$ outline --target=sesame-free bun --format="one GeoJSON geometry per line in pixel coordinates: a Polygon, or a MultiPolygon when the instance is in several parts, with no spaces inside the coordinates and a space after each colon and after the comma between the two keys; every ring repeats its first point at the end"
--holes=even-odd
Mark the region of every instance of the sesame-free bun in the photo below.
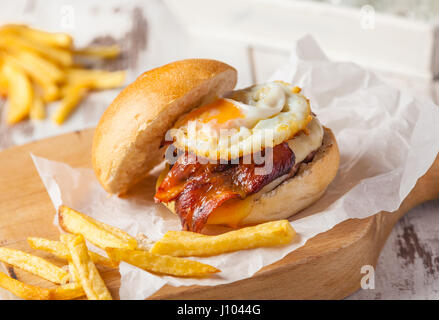
{"type": "MultiPolygon", "coordinates": [[[[232,90],[236,83],[237,75],[235,69],[219,61],[199,59],[178,61],[146,72],[122,91],[104,113],[96,129],[93,141],[92,160],[94,171],[102,186],[110,193],[121,194],[147,175],[149,171],[163,160],[164,148],[160,147],[167,131],[172,128],[177,119],[194,108],[232,90]]],[[[248,215],[241,221],[241,225],[252,224],[287,218],[309,206],[320,198],[336,175],[339,165],[339,152],[336,140],[330,129],[324,128],[323,139],[311,162],[301,163],[297,172],[292,178],[281,180],[251,196],[251,207],[248,215]]],[[[174,201],[165,204],[172,212],[175,208],[174,201]]]]}
{"type": "Polygon", "coordinates": [[[339,166],[339,152],[337,143],[334,135],[330,129],[324,127],[324,133],[322,145],[318,150],[311,162],[301,164],[298,171],[295,176],[283,182],[272,190],[266,193],[261,194],[253,203],[252,208],[248,216],[243,219],[242,224],[252,224],[282,219],[286,219],[317,201],[324,193],[329,185],[336,176],[339,166]]]}
{"type": "Polygon", "coordinates": [[[122,91],[107,109],[101,118],[94,134],[92,152],[92,163],[96,176],[106,191],[116,194],[124,193],[133,185],[144,177],[152,168],[163,160],[162,156],[165,148],[159,148],[167,131],[171,129],[178,117],[196,107],[205,101],[221,95],[233,89],[237,80],[237,71],[232,67],[219,61],[204,59],[189,59],[175,62],[151,70],[144,73],[122,91]]]}

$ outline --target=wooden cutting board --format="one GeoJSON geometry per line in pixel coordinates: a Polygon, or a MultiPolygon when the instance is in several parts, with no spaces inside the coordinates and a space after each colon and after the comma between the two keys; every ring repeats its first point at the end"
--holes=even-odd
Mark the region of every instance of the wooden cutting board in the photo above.
{"type": "MultiPolygon", "coordinates": [[[[362,266],[367,265],[375,266],[382,247],[395,223],[411,208],[425,201],[439,197],[439,155],[426,175],[419,179],[415,187],[398,210],[392,213],[383,212],[366,219],[353,219],[345,221],[332,229],[309,240],[306,245],[291,253],[281,260],[264,268],[250,278],[224,285],[203,287],[199,286],[175,287],[167,285],[154,294],[151,298],[156,299],[337,299],[344,298],[360,288],[360,282],[363,275],[360,271],[362,266]]],[[[0,152],[0,246],[4,246],[19,249],[39,255],[59,265],[65,264],[48,254],[33,251],[27,244],[26,237],[33,236],[58,239],[59,233],[52,223],[55,210],[32,162],[30,153],[53,160],[64,162],[74,167],[91,167],[90,155],[93,130],[83,130],[13,148],[0,152]]],[[[117,269],[101,269],[103,277],[115,298],[118,298],[118,290],[120,283],[120,276],[117,269]]],[[[52,284],[16,268],[7,267],[9,274],[27,283],[48,287],[52,284]]]]}

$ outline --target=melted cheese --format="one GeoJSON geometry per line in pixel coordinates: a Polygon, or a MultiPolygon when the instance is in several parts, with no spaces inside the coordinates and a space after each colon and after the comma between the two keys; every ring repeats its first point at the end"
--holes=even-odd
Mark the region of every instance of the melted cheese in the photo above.
{"type": "Polygon", "coordinates": [[[243,199],[234,199],[227,201],[211,213],[208,218],[207,224],[216,225],[226,225],[231,227],[235,229],[246,216],[250,213],[253,202],[253,194],[243,199]]]}

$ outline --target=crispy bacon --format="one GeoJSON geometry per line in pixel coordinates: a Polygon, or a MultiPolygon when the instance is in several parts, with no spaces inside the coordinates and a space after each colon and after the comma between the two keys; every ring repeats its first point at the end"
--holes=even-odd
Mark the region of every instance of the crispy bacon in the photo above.
{"type": "Polygon", "coordinates": [[[271,149],[264,150],[263,158],[264,162],[257,165],[253,159],[249,165],[243,158],[239,158],[239,164],[213,164],[199,161],[194,154],[186,153],[178,158],[174,165],[158,188],[155,197],[155,201],[166,202],[175,200],[175,207],[182,223],[183,229],[196,232],[200,232],[206,223],[209,216],[214,210],[230,199],[244,198],[259,191],[266,185],[277,178],[289,172],[295,163],[295,157],[293,152],[285,142],[271,149]]]}

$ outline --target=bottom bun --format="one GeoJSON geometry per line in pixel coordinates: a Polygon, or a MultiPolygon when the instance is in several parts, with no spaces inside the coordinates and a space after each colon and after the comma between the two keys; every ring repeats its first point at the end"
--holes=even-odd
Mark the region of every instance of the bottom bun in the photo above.
{"type": "Polygon", "coordinates": [[[307,163],[300,164],[297,174],[285,181],[269,192],[262,194],[260,198],[255,200],[253,204],[250,212],[243,220],[241,224],[245,225],[289,218],[318,200],[324,193],[329,185],[335,177],[337,173],[339,165],[339,152],[337,143],[334,135],[330,129],[324,127],[324,135],[322,145],[317,151],[312,161],[307,163]]]}
{"type": "MultiPolygon", "coordinates": [[[[318,200],[325,192],[328,186],[336,176],[339,165],[339,152],[337,143],[334,135],[330,129],[324,127],[324,134],[322,144],[314,156],[312,161],[307,163],[301,163],[297,172],[294,176],[284,181],[270,191],[252,196],[254,199],[249,214],[241,221],[240,225],[254,224],[277,220],[285,219],[290,217],[318,200]]],[[[167,203],[162,203],[175,214],[175,201],[167,203]]]]}

